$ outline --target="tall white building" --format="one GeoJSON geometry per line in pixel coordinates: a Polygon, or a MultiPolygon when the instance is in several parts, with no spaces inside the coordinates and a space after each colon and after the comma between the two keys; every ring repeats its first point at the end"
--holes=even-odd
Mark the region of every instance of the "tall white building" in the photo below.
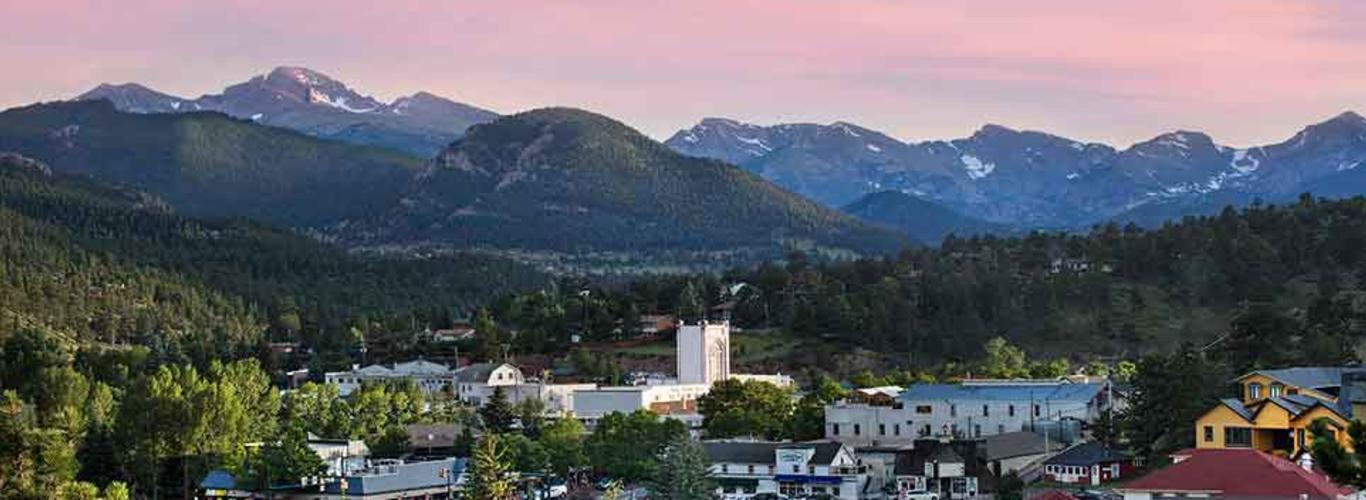
{"type": "Polygon", "coordinates": [[[716,323],[704,321],[698,324],[680,326],[676,335],[678,382],[682,384],[702,384],[709,385],[730,378],[729,328],[729,322],[716,323]]]}

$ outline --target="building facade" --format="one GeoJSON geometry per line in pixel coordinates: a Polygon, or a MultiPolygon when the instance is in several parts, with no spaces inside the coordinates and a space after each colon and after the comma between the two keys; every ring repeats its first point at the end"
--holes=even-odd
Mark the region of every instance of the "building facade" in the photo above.
{"type": "Polygon", "coordinates": [[[1073,446],[1044,462],[1044,478],[1051,482],[1094,486],[1126,478],[1133,468],[1133,460],[1129,456],[1107,448],[1100,443],[1092,441],[1073,446]]]}
{"type": "Polygon", "coordinates": [[[833,498],[855,500],[874,492],[867,468],[858,461],[851,448],[834,442],[788,443],[749,441],[714,441],[703,443],[710,463],[708,473],[716,482],[718,496],[725,500],[749,499],[759,495],[780,495],[787,498],[805,498],[818,495],[828,495],[833,498]]]}
{"type": "Polygon", "coordinates": [[[676,334],[677,365],[678,383],[683,384],[703,384],[708,385],[730,378],[730,327],[728,322],[710,322],[704,321],[698,324],[685,324],[680,326],[676,334]]]}
{"type": "Polygon", "coordinates": [[[979,380],[953,384],[919,384],[910,386],[887,405],[880,405],[842,401],[825,407],[826,438],[857,446],[904,445],[926,437],[975,438],[1024,430],[1047,431],[1056,438],[1075,437],[1076,432],[1057,433],[1054,429],[1080,429],[1081,423],[1094,421],[1109,404],[1104,384],[1046,380],[1023,380],[991,381],[979,380]]]}
{"type": "Polygon", "coordinates": [[[454,373],[455,396],[458,400],[475,406],[482,406],[495,391],[499,387],[504,387],[505,394],[512,386],[524,384],[525,378],[519,369],[511,364],[503,363],[477,363],[459,369],[454,373]]]}
{"type": "Polygon", "coordinates": [[[359,389],[366,383],[385,383],[393,381],[410,380],[426,394],[444,393],[449,395],[452,391],[452,376],[454,372],[446,365],[423,360],[417,360],[387,366],[379,364],[370,365],[365,367],[355,367],[351,370],[342,372],[329,372],[324,375],[325,383],[336,386],[341,396],[346,396],[359,389]]]}
{"type": "Polygon", "coordinates": [[[1297,457],[1305,451],[1315,436],[1308,428],[1315,421],[1324,420],[1333,436],[1346,447],[1351,444],[1345,430],[1352,417],[1353,409],[1349,390],[1344,392],[1343,381],[1353,379],[1364,371],[1359,368],[1337,367],[1298,367],[1282,369],[1254,371],[1237,379],[1240,397],[1225,399],[1197,419],[1195,427],[1195,447],[1202,449],[1250,448],[1285,457],[1297,457]]]}

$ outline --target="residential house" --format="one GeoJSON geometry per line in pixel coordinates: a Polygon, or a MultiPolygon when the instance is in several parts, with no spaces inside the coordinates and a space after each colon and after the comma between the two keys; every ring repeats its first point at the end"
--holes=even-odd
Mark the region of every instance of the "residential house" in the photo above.
{"type": "Polygon", "coordinates": [[[478,363],[461,368],[454,373],[455,391],[455,397],[460,401],[477,406],[482,406],[495,391],[497,387],[504,387],[505,392],[511,387],[525,383],[525,377],[517,367],[506,363],[478,363]]]}
{"type": "Polygon", "coordinates": [[[1083,423],[1094,421],[1110,403],[1104,383],[1075,383],[1064,380],[971,380],[956,384],[913,384],[898,395],[891,406],[857,403],[846,400],[825,407],[826,438],[858,446],[909,444],[923,437],[945,437],[974,438],[1024,430],[1047,431],[1057,438],[1069,441],[1076,438],[1083,423]]]}
{"type": "Polygon", "coordinates": [[[474,339],[477,335],[477,331],[472,325],[463,323],[457,323],[450,328],[438,329],[433,330],[429,329],[421,333],[422,337],[434,343],[452,343],[461,341],[474,339]]]}
{"type": "Polygon", "coordinates": [[[1342,396],[1343,381],[1366,373],[1361,367],[1296,367],[1282,369],[1254,371],[1237,378],[1241,397],[1225,399],[1197,419],[1194,430],[1196,447],[1202,449],[1251,448],[1286,457],[1296,457],[1307,449],[1314,436],[1308,429],[1313,422],[1323,419],[1336,438],[1345,445],[1350,444],[1345,430],[1353,415],[1352,396],[1342,396]]]}
{"type": "Polygon", "coordinates": [[[316,500],[373,500],[437,498],[445,498],[457,491],[466,465],[466,460],[457,458],[431,461],[405,463],[401,461],[379,461],[364,469],[343,477],[328,478],[322,484],[309,488],[317,493],[303,491],[289,498],[316,500]]]}
{"type": "Polygon", "coordinates": [[[1131,456],[1109,448],[1098,442],[1092,441],[1075,445],[1044,462],[1044,478],[1053,482],[1094,486],[1124,478],[1133,471],[1133,460],[1131,456]]]}
{"type": "Polygon", "coordinates": [[[649,315],[641,315],[638,320],[638,328],[642,334],[651,336],[656,335],[662,332],[672,331],[676,328],[677,320],[675,316],[664,314],[651,314],[649,315]]]}
{"type": "Polygon", "coordinates": [[[1125,500],[1148,500],[1174,498],[1211,498],[1277,500],[1337,500],[1347,498],[1350,491],[1335,484],[1326,476],[1282,458],[1259,450],[1244,448],[1226,449],[1190,449],[1173,455],[1173,464],[1123,484],[1115,490],[1124,495],[1125,500]]]}
{"type": "Polygon", "coordinates": [[[334,439],[327,439],[308,434],[307,447],[318,455],[326,466],[326,475],[345,475],[364,468],[371,451],[363,440],[334,439]]]}
{"type": "Polygon", "coordinates": [[[990,472],[984,465],[980,440],[954,440],[944,439],[918,439],[912,448],[898,454],[894,470],[896,490],[901,499],[913,492],[929,492],[943,499],[961,499],[974,498],[986,489],[987,483],[995,482],[990,472]]]}
{"type": "Polygon", "coordinates": [[[418,360],[386,366],[377,363],[362,368],[354,367],[350,371],[326,373],[324,377],[326,383],[336,386],[342,396],[346,396],[368,383],[384,383],[401,380],[412,380],[425,394],[450,393],[453,371],[446,365],[423,360],[418,360]]]}
{"type": "Polygon", "coordinates": [[[982,445],[984,449],[982,456],[991,472],[998,477],[1010,473],[1020,473],[1039,463],[1066,447],[1059,442],[1047,439],[1041,434],[1028,431],[1018,431],[982,437],[982,445]]]}
{"type": "Polygon", "coordinates": [[[776,494],[791,498],[804,498],[815,495],[828,495],[833,498],[855,500],[875,491],[866,467],[859,462],[851,448],[835,442],[788,443],[751,441],[709,441],[703,443],[709,462],[709,474],[716,482],[719,496],[724,500],[749,499],[761,494],[776,494]]]}

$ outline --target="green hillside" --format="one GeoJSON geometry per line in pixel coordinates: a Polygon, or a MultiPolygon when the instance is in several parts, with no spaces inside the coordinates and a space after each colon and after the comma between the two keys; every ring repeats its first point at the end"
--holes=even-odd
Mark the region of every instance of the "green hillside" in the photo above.
{"type": "Polygon", "coordinates": [[[843,207],[843,211],[866,221],[903,231],[916,240],[938,244],[948,235],[967,236],[979,234],[1003,234],[1012,232],[1011,228],[962,214],[938,204],[896,191],[884,191],[866,195],[843,207]]]}
{"type": "Polygon", "coordinates": [[[385,150],[319,140],[293,131],[261,126],[215,113],[137,114],[118,112],[107,100],[40,104],[0,112],[0,151],[12,151],[46,162],[55,172],[86,174],[98,180],[126,185],[158,195],[183,214],[199,216],[243,216],[287,226],[314,226],[330,224],[383,209],[397,201],[399,191],[422,161],[385,150]]]}
{"type": "Polygon", "coordinates": [[[0,157],[0,340],[17,330],[38,329],[56,332],[70,341],[149,345],[167,350],[168,355],[187,356],[200,361],[218,356],[238,357],[255,351],[267,337],[277,340],[301,340],[313,345],[355,341],[337,333],[384,320],[437,311],[462,311],[494,295],[536,287],[544,283],[542,274],[499,258],[460,255],[416,260],[356,257],[312,240],[239,219],[211,220],[188,218],[167,213],[156,199],[134,191],[108,187],[80,178],[44,174],[42,165],[9,155],[0,157]]]}
{"type": "Polygon", "coordinates": [[[555,108],[530,111],[476,126],[441,155],[431,171],[423,173],[400,207],[350,233],[351,242],[367,245],[388,243],[486,246],[515,249],[546,249],[565,252],[610,251],[755,251],[777,256],[793,248],[825,248],[848,252],[890,251],[907,243],[907,238],[866,224],[777,187],[734,166],[716,161],[683,156],[614,120],[581,110],[555,108]]]}

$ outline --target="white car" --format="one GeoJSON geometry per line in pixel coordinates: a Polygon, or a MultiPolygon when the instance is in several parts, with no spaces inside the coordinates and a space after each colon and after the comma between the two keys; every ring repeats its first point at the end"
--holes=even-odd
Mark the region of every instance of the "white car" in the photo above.
{"type": "Polygon", "coordinates": [[[937,493],[921,490],[902,492],[899,497],[902,500],[939,500],[937,493]]]}

